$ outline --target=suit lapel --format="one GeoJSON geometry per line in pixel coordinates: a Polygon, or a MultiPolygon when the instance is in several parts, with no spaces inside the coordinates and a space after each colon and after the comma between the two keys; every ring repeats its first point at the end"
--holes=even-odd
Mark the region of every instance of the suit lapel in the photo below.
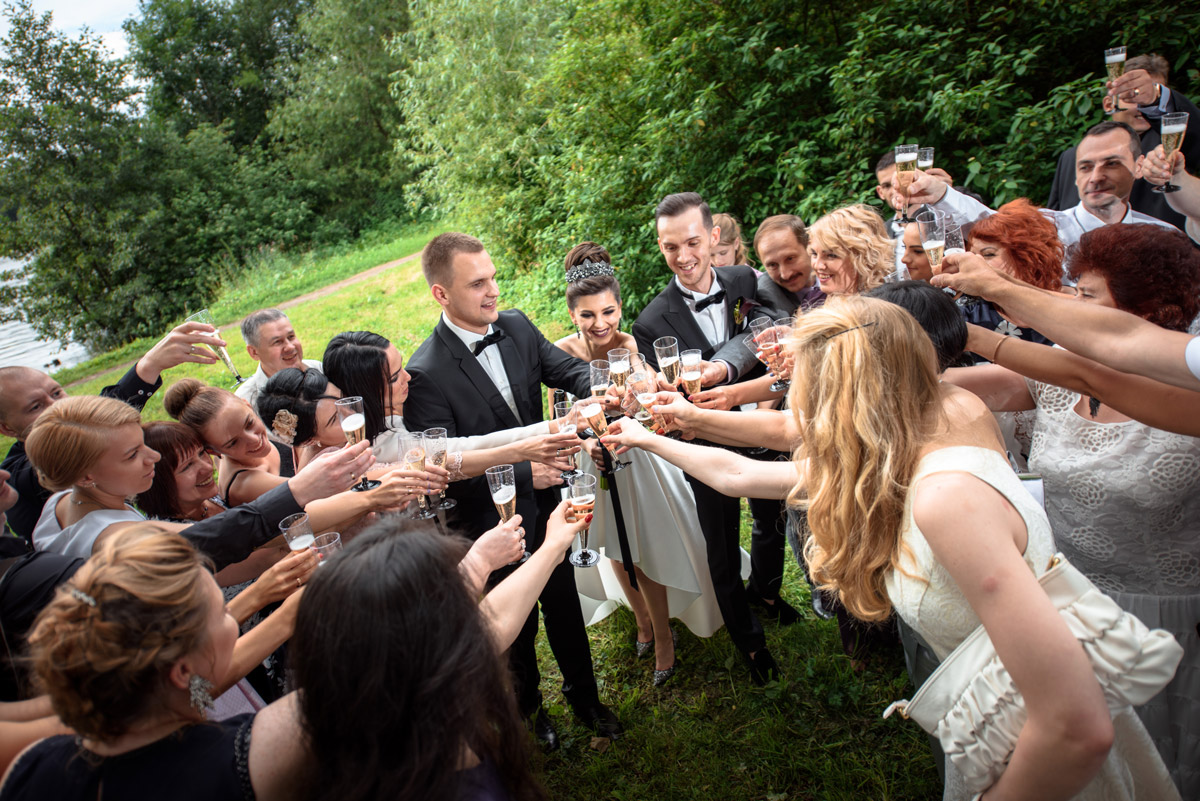
{"type": "Polygon", "coordinates": [[[726,341],[738,333],[741,327],[735,320],[736,303],[740,297],[745,297],[745,293],[739,293],[736,277],[725,277],[723,269],[716,269],[716,280],[726,293],[724,306],[725,310],[725,323],[724,340],[726,341]]]}
{"type": "MultiPolygon", "coordinates": [[[[506,337],[498,343],[504,367],[514,399],[517,410],[521,417],[525,416],[530,407],[526,391],[527,376],[520,371],[523,365],[516,342],[509,330],[505,329],[506,337]]],[[[524,420],[519,420],[518,425],[525,425],[524,420]]]]}
{"type": "Polygon", "coordinates": [[[666,298],[669,308],[662,314],[662,321],[673,330],[680,343],[680,350],[698,347],[702,350],[709,351],[712,347],[693,315],[675,281],[673,279],[668,287],[666,298]]]}
{"type": "Polygon", "coordinates": [[[436,329],[440,339],[451,355],[458,363],[460,369],[504,427],[516,427],[520,425],[492,380],[479,362],[458,336],[440,321],[436,329]]]}

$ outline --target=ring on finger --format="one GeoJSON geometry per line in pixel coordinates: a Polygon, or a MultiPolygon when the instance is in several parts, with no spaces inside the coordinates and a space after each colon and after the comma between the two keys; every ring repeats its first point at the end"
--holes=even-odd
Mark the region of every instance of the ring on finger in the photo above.
{"type": "Polygon", "coordinates": [[[302,585],[301,579],[297,577],[296,580],[297,588],[301,587],[302,585]]]}

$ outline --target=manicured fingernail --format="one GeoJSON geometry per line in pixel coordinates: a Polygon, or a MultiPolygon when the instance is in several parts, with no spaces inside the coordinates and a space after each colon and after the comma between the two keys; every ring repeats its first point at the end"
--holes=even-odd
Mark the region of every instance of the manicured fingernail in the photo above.
{"type": "Polygon", "coordinates": [[[593,518],[593,514],[589,513],[585,518],[585,522],[591,522],[593,518]]]}

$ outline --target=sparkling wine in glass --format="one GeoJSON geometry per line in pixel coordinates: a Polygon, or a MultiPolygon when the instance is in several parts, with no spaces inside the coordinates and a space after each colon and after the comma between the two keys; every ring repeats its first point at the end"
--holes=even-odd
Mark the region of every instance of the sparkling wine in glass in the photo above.
{"type": "Polygon", "coordinates": [[[787,377],[788,371],[784,361],[784,349],[792,333],[794,324],[794,319],[790,316],[774,320],[775,342],[775,359],[776,371],[779,378],[768,388],[772,391],[784,391],[790,388],[790,378],[787,377]]]}
{"type": "Polygon", "coordinates": [[[917,220],[923,247],[928,258],[932,272],[936,275],[941,273],[941,263],[944,255],[945,243],[946,213],[938,210],[928,210],[918,215],[917,220]]]}
{"type": "MultiPolygon", "coordinates": [[[[486,470],[485,474],[491,496],[501,522],[506,522],[516,515],[516,488],[514,467],[510,464],[492,466],[486,470]]],[[[511,564],[518,564],[528,559],[531,554],[526,550],[521,558],[511,564]]]]}
{"type": "MultiPolygon", "coordinates": [[[[1127,47],[1121,46],[1104,50],[1105,64],[1108,81],[1112,82],[1123,76],[1125,70],[1127,51],[1127,47]]],[[[1103,110],[1105,114],[1112,115],[1117,109],[1117,94],[1109,92],[1112,99],[1112,108],[1103,110]]]]}
{"type": "Polygon", "coordinates": [[[624,390],[626,381],[630,373],[630,350],[623,348],[617,348],[607,352],[609,367],[609,376],[613,384],[619,389],[624,390]]]}
{"type": "MultiPolygon", "coordinates": [[[[555,404],[554,409],[554,418],[561,420],[559,427],[559,433],[566,434],[577,434],[577,424],[567,421],[574,405],[569,401],[563,401],[555,404]]],[[[571,466],[569,470],[561,472],[560,476],[565,482],[582,473],[578,470],[577,461],[577,454],[571,454],[565,457],[571,466]]]]}
{"type": "MultiPolygon", "coordinates": [[[[595,504],[597,479],[594,475],[583,474],[569,482],[568,504],[572,522],[593,512],[595,504]]],[[[599,562],[599,553],[588,547],[589,528],[584,528],[580,533],[580,547],[569,555],[569,562],[576,567],[592,567],[599,562]]]]}
{"type": "MultiPolygon", "coordinates": [[[[441,468],[445,468],[447,457],[447,430],[443,428],[432,428],[424,431],[426,451],[426,458],[428,463],[441,468]]],[[[446,498],[444,490],[440,490],[436,502],[431,502],[432,509],[447,510],[454,508],[457,504],[455,500],[446,498]]]]}
{"type": "Polygon", "coordinates": [[[773,322],[769,317],[760,316],[750,322],[751,340],[747,344],[772,375],[778,378],[780,374],[777,369],[777,360],[779,347],[773,322]]]}
{"type": "Polygon", "coordinates": [[[315,536],[310,524],[308,514],[301,512],[289,516],[283,519],[278,526],[291,551],[301,551],[314,546],[315,536]]]}
{"type": "MultiPolygon", "coordinates": [[[[1180,149],[1186,131],[1189,114],[1185,112],[1180,112],[1163,115],[1161,123],[1161,142],[1168,165],[1170,165],[1175,152],[1180,149]]],[[[1172,193],[1180,190],[1179,186],[1173,184],[1170,176],[1166,185],[1152,187],[1152,191],[1159,193],[1172,193]]]]}
{"type": "Polygon", "coordinates": [[[681,352],[680,356],[681,370],[680,378],[685,391],[685,395],[689,396],[700,392],[702,388],[701,383],[702,374],[701,369],[701,349],[689,349],[681,352]]]}
{"type": "MultiPolygon", "coordinates": [[[[366,439],[366,423],[362,396],[351,396],[335,400],[335,409],[339,418],[340,424],[349,445],[354,445],[366,439]]],[[[363,475],[361,482],[352,487],[352,491],[366,491],[380,486],[380,482],[363,475]]]]}
{"type": "MultiPolygon", "coordinates": [[[[428,455],[424,432],[403,432],[400,437],[401,463],[403,468],[411,471],[424,472],[428,455]]],[[[418,507],[414,514],[415,519],[430,519],[436,515],[430,508],[428,496],[423,494],[417,496],[418,507]]]]}
{"type": "Polygon", "coordinates": [[[924,171],[932,168],[934,164],[934,148],[930,147],[920,147],[917,152],[917,169],[924,171]]]}
{"type": "Polygon", "coordinates": [[[681,372],[680,356],[677,338],[669,336],[665,336],[654,340],[653,345],[659,368],[667,382],[672,385],[677,385],[681,372]]]}
{"type": "Polygon", "coordinates": [[[651,415],[651,429],[657,433],[664,431],[660,418],[654,415],[651,409],[657,398],[655,391],[656,387],[648,372],[637,372],[630,376],[629,383],[642,412],[651,415]]]}
{"type": "MultiPolygon", "coordinates": [[[[587,421],[593,432],[598,437],[603,437],[607,432],[607,422],[601,404],[594,400],[580,401],[579,415],[587,421]]],[[[628,463],[621,462],[611,447],[608,449],[612,457],[612,468],[614,472],[625,468],[628,463]]]]}
{"type": "MultiPolygon", "coordinates": [[[[242,377],[229,356],[225,347],[213,344],[209,346],[235,378],[235,386],[239,385],[248,379],[242,377]]],[[[186,322],[197,322],[213,326],[214,332],[210,335],[214,338],[219,337],[215,320],[208,309],[202,309],[196,313],[186,318],[186,322]]]]}
{"type": "Polygon", "coordinates": [[[917,164],[919,145],[912,144],[910,145],[900,145],[895,147],[895,185],[905,198],[904,206],[901,212],[901,222],[907,224],[914,221],[908,216],[908,194],[910,186],[915,177],[915,172],[917,164]]]}

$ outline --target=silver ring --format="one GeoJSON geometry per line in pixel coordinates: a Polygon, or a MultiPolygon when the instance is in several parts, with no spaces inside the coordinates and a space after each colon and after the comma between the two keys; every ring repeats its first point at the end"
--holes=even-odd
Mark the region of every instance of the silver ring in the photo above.
{"type": "Polygon", "coordinates": [[[194,345],[190,345],[189,355],[190,354],[194,354],[195,352],[195,347],[194,345]]]}
{"type": "Polygon", "coordinates": [[[297,585],[298,589],[299,588],[302,586],[301,579],[297,577],[296,579],[297,585]]]}

